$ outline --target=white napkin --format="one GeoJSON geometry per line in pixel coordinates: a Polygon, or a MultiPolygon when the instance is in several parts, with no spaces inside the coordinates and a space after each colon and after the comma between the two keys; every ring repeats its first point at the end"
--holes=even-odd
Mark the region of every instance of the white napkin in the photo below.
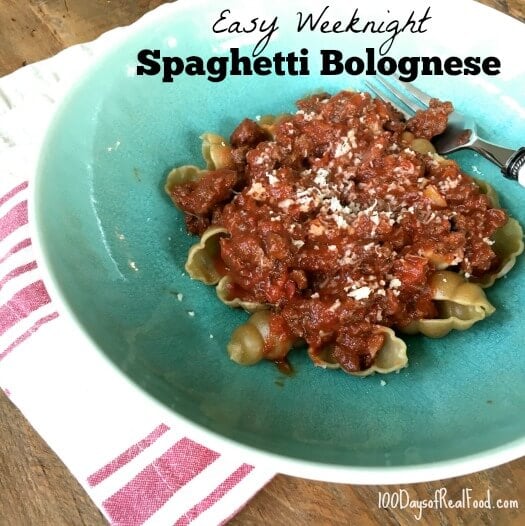
{"type": "Polygon", "coordinates": [[[47,293],[35,261],[27,215],[28,182],[34,177],[39,141],[58,103],[72,81],[105,50],[126,36],[129,28],[120,28],[107,33],[92,43],[73,47],[48,60],[29,66],[0,79],[0,386],[72,472],[112,524],[129,526],[201,524],[207,526],[223,523],[234,514],[272,477],[274,473],[244,463],[235,456],[219,453],[188,437],[188,432],[172,414],[150,399],[117,372],[59,313],[47,293]]]}

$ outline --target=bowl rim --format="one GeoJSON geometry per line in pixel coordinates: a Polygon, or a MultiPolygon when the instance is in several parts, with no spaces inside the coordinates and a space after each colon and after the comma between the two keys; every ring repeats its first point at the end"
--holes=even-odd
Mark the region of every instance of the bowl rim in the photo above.
{"type": "MultiPolygon", "coordinates": [[[[159,400],[125,374],[108,356],[83,326],[80,318],[75,313],[62,292],[59,278],[54,272],[45,250],[41,225],[37,221],[39,206],[39,188],[43,176],[41,170],[50,132],[59,120],[62,111],[76,91],[89,77],[91,71],[113,51],[112,42],[122,45],[128,38],[156,21],[186,9],[193,10],[204,4],[209,5],[212,0],[179,0],[174,3],[164,4],[145,15],[130,26],[116,28],[98,38],[106,39],[107,43],[102,51],[83,73],[66,86],[65,96],[55,106],[45,131],[35,142],[36,155],[29,168],[33,176],[29,182],[28,207],[29,228],[38,268],[46,288],[58,311],[69,327],[73,329],[82,345],[96,353],[124,382],[127,388],[140,391],[160,413],[172,420],[193,438],[217,451],[243,456],[244,460],[269,473],[277,473],[326,482],[368,485],[408,484],[440,480],[469,474],[498,466],[525,456],[525,436],[492,448],[470,455],[435,462],[412,465],[371,467],[331,464],[290,457],[244,444],[205,427],[180,414],[159,400]]],[[[462,0],[464,4],[469,3],[474,11],[485,11],[485,15],[498,16],[501,22],[521,24],[516,20],[485,5],[469,0],[462,0]]]]}

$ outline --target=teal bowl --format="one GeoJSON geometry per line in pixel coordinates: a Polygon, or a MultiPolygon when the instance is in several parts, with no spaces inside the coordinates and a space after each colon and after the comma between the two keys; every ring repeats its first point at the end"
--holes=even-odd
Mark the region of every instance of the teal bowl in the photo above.
{"type": "MultiPolygon", "coordinates": [[[[264,54],[309,48],[310,76],[229,76],[221,82],[211,82],[203,76],[179,75],[173,83],[163,83],[160,76],[135,76],[138,51],[158,48],[164,56],[213,55],[238,46],[248,55],[262,35],[215,34],[210,30],[221,10],[211,1],[181,1],[153,12],[127,31],[122,42],[109,50],[75,85],[58,109],[43,145],[33,190],[32,211],[40,263],[52,296],[91,339],[94,346],[122,373],[199,434],[220,447],[237,447],[247,459],[283,473],[326,480],[359,483],[397,483],[436,479],[482,469],[521,456],[525,450],[525,324],[523,319],[525,257],[520,257],[514,269],[487,292],[497,313],[465,332],[456,332],[436,341],[420,336],[407,338],[410,366],[395,375],[358,378],[313,367],[303,351],[292,352],[293,376],[284,376],[271,362],[243,368],[228,360],[226,345],[233,329],[248,318],[246,312],[229,309],[217,300],[214,289],[188,278],[183,266],[194,239],[186,233],[182,217],[163,192],[165,176],[174,165],[201,163],[199,135],[206,130],[228,135],[241,118],[292,110],[296,99],[319,88],[334,92],[346,87],[363,88],[363,77],[318,75],[320,49],[341,49],[347,56],[364,54],[365,47],[381,45],[385,35],[299,33],[295,29],[298,11],[319,11],[316,2],[258,3],[251,5],[249,16],[279,17],[279,27],[264,54]]],[[[512,147],[522,146],[525,135],[524,66],[512,43],[524,35],[521,24],[474,3],[459,3],[453,21],[443,3],[433,3],[430,30],[421,35],[399,35],[390,53],[394,55],[499,55],[503,64],[501,76],[421,77],[416,84],[474,117],[485,137],[512,147]],[[471,33],[469,42],[460,36],[466,16],[477,29],[490,25],[492,33],[508,35],[495,45],[485,40],[481,29],[471,33]]],[[[503,206],[525,226],[525,189],[503,178],[492,164],[466,150],[454,156],[466,171],[486,179],[498,190],[503,206]]],[[[387,2],[361,3],[362,12],[385,18],[387,2]]],[[[331,18],[350,18],[355,6],[335,1],[331,18]]],[[[239,1],[228,3],[233,16],[248,18],[239,1]]],[[[407,16],[406,9],[389,5],[391,15],[407,16]]]]}

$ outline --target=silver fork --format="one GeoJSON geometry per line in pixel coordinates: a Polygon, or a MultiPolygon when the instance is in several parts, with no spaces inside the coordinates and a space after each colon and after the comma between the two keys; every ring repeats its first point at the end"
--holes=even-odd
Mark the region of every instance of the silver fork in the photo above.
{"type": "MultiPolygon", "coordinates": [[[[455,110],[449,117],[447,128],[444,133],[432,139],[433,144],[439,154],[446,154],[467,148],[476,151],[497,165],[501,170],[504,176],[510,179],[518,181],[521,185],[525,187],[525,147],[514,150],[485,141],[478,136],[475,122],[472,118],[464,116],[455,110]]],[[[385,102],[389,102],[408,119],[414,115],[416,111],[428,108],[432,97],[411,84],[397,79],[410,96],[408,96],[390,82],[377,75],[376,80],[381,84],[388,96],[384,96],[382,92],[369,82],[365,81],[368,89],[385,102]]]]}

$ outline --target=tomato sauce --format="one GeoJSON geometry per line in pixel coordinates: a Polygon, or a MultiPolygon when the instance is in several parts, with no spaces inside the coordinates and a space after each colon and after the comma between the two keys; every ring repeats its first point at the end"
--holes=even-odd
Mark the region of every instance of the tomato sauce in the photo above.
{"type": "MultiPolygon", "coordinates": [[[[433,101],[430,108],[407,122],[392,106],[365,93],[344,91],[334,96],[319,94],[299,101],[297,113],[278,120],[272,135],[252,120],[245,119],[232,134],[231,141],[235,169],[207,172],[201,180],[174,188],[171,199],[186,213],[188,230],[199,235],[211,224],[223,226],[231,234],[220,239],[221,259],[233,284],[231,290],[239,298],[269,305],[273,312],[270,341],[291,337],[306,342],[314,354],[329,352],[330,358],[352,373],[370,368],[385,339],[379,327],[404,327],[413,320],[438,317],[429,280],[436,269],[447,267],[468,276],[480,277],[495,270],[500,262],[492,248],[494,232],[508,220],[504,211],[494,208],[472,179],[462,173],[455,162],[412,149],[414,137],[428,139],[444,131],[452,104],[433,101]]],[[[274,361],[286,358],[272,355],[274,361]]]]}

